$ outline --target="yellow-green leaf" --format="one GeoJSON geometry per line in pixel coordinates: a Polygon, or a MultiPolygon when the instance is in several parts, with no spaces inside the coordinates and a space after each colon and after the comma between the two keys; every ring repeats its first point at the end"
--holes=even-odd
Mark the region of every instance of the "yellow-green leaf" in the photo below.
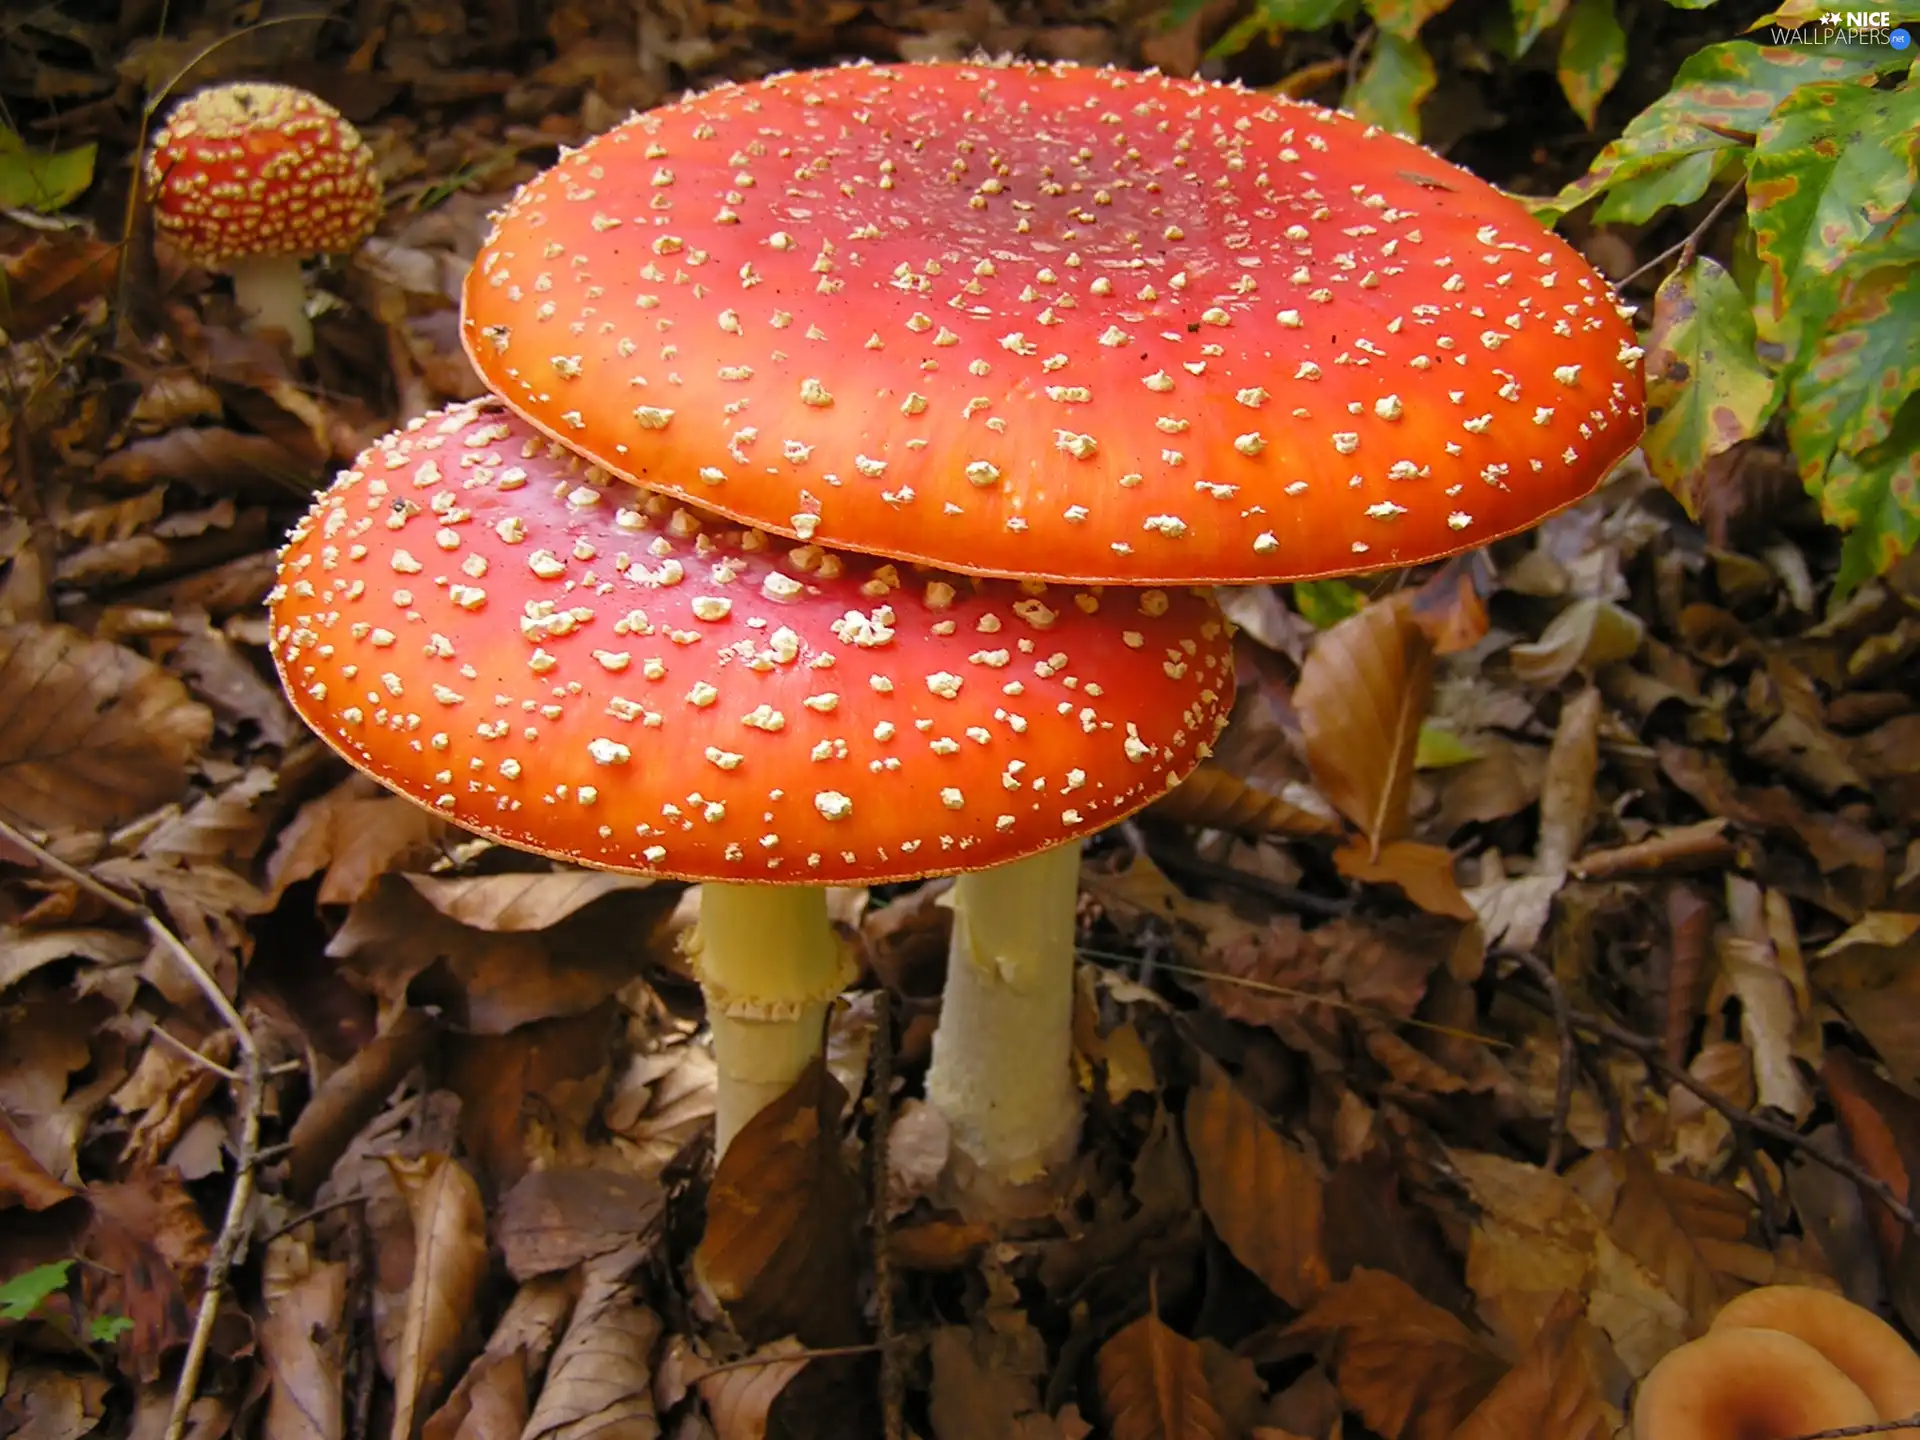
{"type": "Polygon", "coordinates": [[[1558,56],[1557,73],[1564,96],[1586,126],[1592,128],[1598,106],[1620,78],[1626,62],[1626,36],[1617,16],[1615,0],[1575,0],[1566,20],[1558,56]]]}
{"type": "Polygon", "coordinates": [[[46,214],[59,211],[79,197],[92,184],[97,146],[89,144],[59,153],[29,148],[17,133],[0,124],[0,208],[23,208],[46,214]]]}
{"type": "Polygon", "coordinates": [[[1668,277],[1657,291],[1646,363],[1649,427],[1643,447],[1653,473],[1695,515],[1702,497],[1696,488],[1708,460],[1760,431],[1775,407],[1775,380],[1755,354],[1756,330],[1750,306],[1725,268],[1703,256],[1668,277]]]}
{"type": "Polygon", "coordinates": [[[1364,71],[1347,96],[1348,107],[1361,119],[1395,133],[1418,139],[1420,131],[1419,106],[1436,84],[1436,74],[1431,57],[1417,38],[1405,38],[1383,28],[1364,71]]]}

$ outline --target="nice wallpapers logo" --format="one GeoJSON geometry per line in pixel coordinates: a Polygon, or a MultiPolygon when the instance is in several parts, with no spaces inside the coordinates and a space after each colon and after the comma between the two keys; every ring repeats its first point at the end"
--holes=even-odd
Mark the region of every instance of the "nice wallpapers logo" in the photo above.
{"type": "Polygon", "coordinates": [[[1896,19],[1892,11],[1827,11],[1799,27],[1773,26],[1770,41],[1775,44],[1824,45],[1837,46],[1886,45],[1897,51],[1907,50],[1913,45],[1913,34],[1908,25],[1896,19]]]}

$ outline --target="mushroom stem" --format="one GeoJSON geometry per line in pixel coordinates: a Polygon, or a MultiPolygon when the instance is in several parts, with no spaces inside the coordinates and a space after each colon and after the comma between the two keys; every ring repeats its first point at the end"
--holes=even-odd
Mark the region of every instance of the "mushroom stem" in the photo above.
{"type": "Polygon", "coordinates": [[[305,308],[306,295],[300,257],[293,255],[266,255],[233,259],[227,263],[239,307],[251,315],[249,329],[278,328],[290,335],[293,355],[304,357],[313,352],[313,330],[305,308]]]}
{"type": "Polygon", "coordinates": [[[1071,842],[1014,862],[958,876],[953,891],[954,922],[943,999],[926,1084],[927,1098],[952,1126],[954,1185],[974,1207],[1009,1214],[1044,1190],[1049,1170],[1070,1156],[1078,1140],[1079,1098],[1071,1068],[1075,914],[1081,846],[1071,842]]]}
{"type": "Polygon", "coordinates": [[[700,923],[688,947],[706,1000],[718,1075],[715,1157],[721,1156],[748,1119],[786,1092],[823,1049],[826,1013],[834,997],[852,980],[853,964],[829,921],[824,887],[735,884],[710,881],[702,887],[700,923]]]}

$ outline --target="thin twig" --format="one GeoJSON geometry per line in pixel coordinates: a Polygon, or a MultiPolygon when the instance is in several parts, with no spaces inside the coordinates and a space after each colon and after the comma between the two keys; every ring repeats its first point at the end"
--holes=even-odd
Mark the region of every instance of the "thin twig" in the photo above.
{"type": "Polygon", "coordinates": [[[258,1239],[262,1247],[304,1225],[337,1210],[356,1205],[364,1204],[368,1198],[364,1193],[356,1192],[320,1204],[298,1215],[258,1239]]]}
{"type": "Polygon", "coordinates": [[[240,1082],[241,1077],[237,1072],[222,1065],[203,1054],[156,1022],[148,1028],[150,1033],[173,1048],[185,1058],[197,1065],[236,1084],[240,1082]]]}
{"type": "Polygon", "coordinates": [[[695,1380],[696,1385],[717,1374],[740,1369],[755,1368],[820,1359],[852,1357],[885,1352],[889,1347],[878,1342],[809,1349],[801,1349],[774,1354],[750,1356],[719,1364],[701,1372],[695,1380]]]}
{"type": "Polygon", "coordinates": [[[888,1151],[892,1119],[891,1086],[893,1075],[893,1009],[891,992],[883,985],[878,992],[875,1035],[872,1054],[873,1126],[869,1149],[872,1195],[871,1221],[878,1338],[881,1346],[879,1388],[885,1440],[904,1440],[904,1380],[898,1352],[889,1233],[889,1172],[888,1151]]]}
{"type": "Polygon", "coordinates": [[[1148,857],[1163,869],[1231,885],[1259,895],[1300,914],[1321,918],[1344,917],[1353,911],[1350,901],[1329,898],[1286,885],[1253,872],[1188,854],[1164,845],[1154,845],[1149,848],[1148,857]]]}
{"type": "MultiPolygon", "coordinates": [[[[1728,1120],[1737,1130],[1743,1127],[1778,1141],[1870,1193],[1910,1230],[1920,1230],[1915,1213],[1886,1183],[1843,1154],[1831,1152],[1792,1126],[1734,1104],[1684,1069],[1666,1061],[1661,1041],[1628,1029],[1604,1017],[1570,1009],[1569,1018],[1576,1030],[1585,1030],[1634,1053],[1650,1069],[1670,1083],[1683,1087],[1728,1120]]],[[[1503,948],[1492,953],[1518,959],[1518,952],[1503,948]]]]}
{"type": "Polygon", "coordinates": [[[207,1264],[203,1294],[175,1390],[164,1440],[181,1440],[197,1390],[226,1278],[248,1228],[259,1146],[258,1142],[264,1098],[260,1054],[251,1030],[210,972],[148,905],[123,893],[50,852],[43,843],[0,818],[0,835],[40,863],[121,913],[139,921],[151,939],[181,967],[235,1038],[240,1061],[235,1087],[242,1128],[235,1156],[236,1173],[222,1225],[207,1264]]]}
{"type": "Polygon", "coordinates": [[[1676,269],[1683,269],[1691,260],[1694,252],[1707,232],[1733,202],[1745,193],[1744,185],[1736,183],[1728,188],[1715,203],[1703,218],[1683,240],[1667,248],[1616,282],[1616,288],[1621,288],[1677,255],[1681,257],[1676,269]]]}
{"type": "Polygon", "coordinates": [[[1530,971],[1551,1001],[1558,1040],[1558,1061],[1555,1100],[1544,1168],[1551,1172],[1558,1172],[1567,1135],[1576,1074],[1576,1044],[1569,1005],[1563,988],[1547,963],[1529,952],[1515,949],[1500,952],[1516,960],[1530,971]]]}

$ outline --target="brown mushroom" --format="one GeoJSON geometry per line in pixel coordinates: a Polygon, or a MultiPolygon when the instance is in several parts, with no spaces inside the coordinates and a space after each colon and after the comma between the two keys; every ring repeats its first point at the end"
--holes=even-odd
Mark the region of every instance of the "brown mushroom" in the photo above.
{"type": "Polygon", "coordinates": [[[1894,1328],[1872,1312],[1835,1293],[1811,1287],[1782,1285],[1757,1288],[1730,1301],[1714,1318],[1712,1331],[1761,1327],[1790,1334],[1816,1350],[1864,1391],[1882,1419],[1897,1419],[1920,1414],[1920,1356],[1894,1328]]]}
{"type": "Polygon", "coordinates": [[[1882,1418],[1864,1392],[1814,1348],[1791,1335],[1776,1330],[1729,1327],[1677,1347],[1658,1362],[1642,1382],[1635,1399],[1632,1422],[1634,1440],[1786,1440],[1826,1429],[1871,1424],[1882,1418]]]}

